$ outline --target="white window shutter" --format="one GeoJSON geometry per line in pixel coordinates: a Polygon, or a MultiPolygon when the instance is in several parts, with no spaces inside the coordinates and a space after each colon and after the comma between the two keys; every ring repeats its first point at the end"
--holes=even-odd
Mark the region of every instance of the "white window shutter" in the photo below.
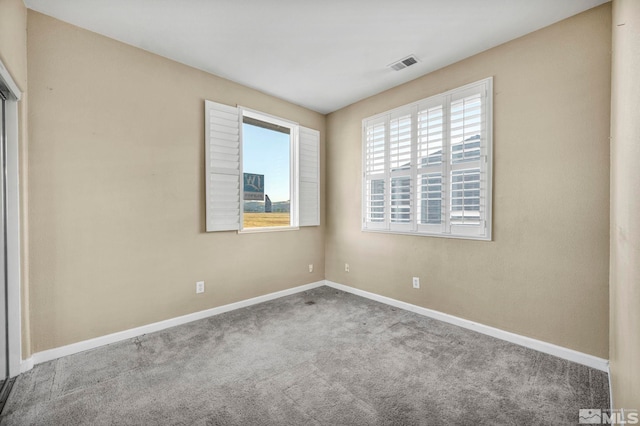
{"type": "Polygon", "coordinates": [[[240,230],[240,123],[237,108],[206,100],[205,104],[206,186],[206,232],[219,231],[240,230]]]}
{"type": "Polygon", "coordinates": [[[492,160],[492,77],[364,119],[363,124],[363,192],[362,229],[389,232],[491,240],[492,160]]]}
{"type": "Polygon", "coordinates": [[[488,128],[487,120],[488,112],[488,81],[481,84],[473,86],[452,95],[450,104],[449,145],[449,164],[450,198],[449,217],[450,231],[452,235],[473,236],[484,237],[488,236],[488,230],[485,225],[487,221],[487,212],[490,208],[487,197],[488,188],[487,165],[483,160],[487,152],[488,128]]]}
{"type": "Polygon", "coordinates": [[[299,226],[320,226],[320,169],[319,165],[320,159],[320,135],[319,131],[299,126],[299,226]]]}
{"type": "Polygon", "coordinates": [[[363,121],[363,150],[365,154],[363,160],[364,179],[363,198],[363,229],[386,229],[388,222],[387,200],[388,174],[388,155],[387,142],[389,123],[388,115],[377,119],[363,121]]]}

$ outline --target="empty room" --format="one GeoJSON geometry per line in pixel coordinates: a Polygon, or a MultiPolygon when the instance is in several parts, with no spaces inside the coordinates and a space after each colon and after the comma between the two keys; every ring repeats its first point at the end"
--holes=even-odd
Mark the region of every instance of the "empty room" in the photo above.
{"type": "Polygon", "coordinates": [[[636,0],[426,0],[315,2],[300,1],[0,0],[0,193],[2,241],[0,245],[0,425],[457,425],[640,424],[640,41],[640,3],[636,0]]]}

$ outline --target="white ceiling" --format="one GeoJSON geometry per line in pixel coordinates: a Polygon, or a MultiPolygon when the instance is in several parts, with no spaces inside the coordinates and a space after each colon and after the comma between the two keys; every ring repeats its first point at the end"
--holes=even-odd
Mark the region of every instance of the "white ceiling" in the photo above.
{"type": "Polygon", "coordinates": [[[332,112],[352,103],[591,8],[609,0],[328,0],[322,1],[300,0],[25,0],[25,4],[32,9],[123,42],[259,90],[322,113],[332,112]],[[414,53],[421,61],[417,64],[401,71],[393,71],[386,65],[414,53]]]}

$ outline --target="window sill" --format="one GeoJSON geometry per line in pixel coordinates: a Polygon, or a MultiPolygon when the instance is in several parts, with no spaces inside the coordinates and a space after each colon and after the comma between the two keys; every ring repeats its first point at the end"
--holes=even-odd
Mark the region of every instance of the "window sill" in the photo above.
{"type": "Polygon", "coordinates": [[[240,234],[247,234],[260,233],[271,232],[292,231],[299,230],[299,226],[280,226],[278,227],[268,227],[252,228],[248,228],[237,231],[239,235],[240,234]]]}
{"type": "Polygon", "coordinates": [[[385,234],[407,235],[425,237],[447,238],[450,239],[461,239],[468,240],[485,241],[492,242],[492,236],[478,235],[448,234],[442,233],[413,232],[409,231],[396,231],[381,229],[361,228],[362,232],[378,233],[385,234]]]}

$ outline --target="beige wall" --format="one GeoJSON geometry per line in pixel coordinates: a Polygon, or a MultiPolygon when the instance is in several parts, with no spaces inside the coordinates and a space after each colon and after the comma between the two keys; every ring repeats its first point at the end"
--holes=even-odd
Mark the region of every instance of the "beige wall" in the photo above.
{"type": "Polygon", "coordinates": [[[640,409],[640,223],[640,168],[638,164],[640,157],[640,90],[640,55],[640,3],[636,0],[615,0],[613,4],[613,31],[611,157],[611,244],[610,285],[611,298],[610,359],[614,404],[616,408],[640,409]]]}
{"type": "Polygon", "coordinates": [[[326,274],[327,279],[608,359],[609,150],[611,7],[607,4],[490,50],[330,114],[327,120],[327,207],[326,274]],[[361,232],[361,167],[361,120],[366,117],[490,76],[494,76],[494,234],[491,242],[361,232]],[[411,276],[420,276],[422,289],[412,290],[411,276]],[[344,272],[344,263],[350,263],[350,273],[344,272]]]}
{"type": "Polygon", "coordinates": [[[23,93],[18,106],[19,133],[18,137],[20,166],[21,232],[21,278],[22,354],[24,359],[30,355],[29,315],[28,256],[28,243],[27,239],[28,229],[27,217],[28,205],[28,195],[26,190],[27,176],[27,136],[28,132],[27,115],[27,10],[22,0],[0,0],[0,58],[11,74],[13,79],[23,93]]]}
{"type": "Polygon", "coordinates": [[[26,31],[27,17],[27,10],[22,0],[0,0],[0,58],[11,74],[16,83],[22,91],[26,91],[27,83],[27,35],[26,31]]]}
{"type": "Polygon", "coordinates": [[[204,99],[232,105],[238,104],[296,121],[302,125],[321,130],[322,161],[324,156],[325,116],[200,71],[67,24],[29,10],[28,19],[28,54],[30,97],[29,214],[32,348],[35,352],[320,280],[324,277],[324,227],[310,227],[295,231],[239,235],[235,232],[205,233],[204,200],[204,99]],[[195,281],[206,280],[206,293],[195,295],[195,281]],[[315,264],[315,273],[308,273],[309,263],[315,264]]]}

